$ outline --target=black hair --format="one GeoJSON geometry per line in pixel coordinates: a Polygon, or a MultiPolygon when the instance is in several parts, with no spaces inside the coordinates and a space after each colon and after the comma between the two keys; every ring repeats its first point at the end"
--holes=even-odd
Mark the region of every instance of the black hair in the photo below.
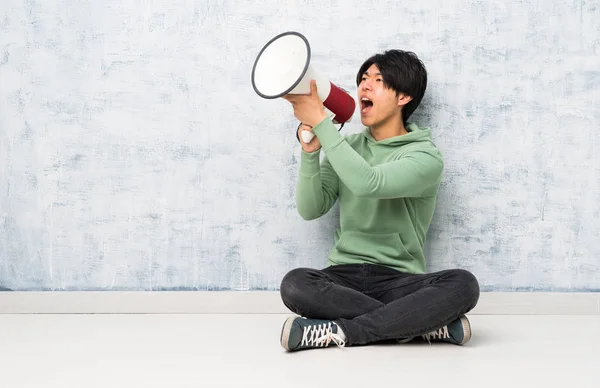
{"type": "Polygon", "coordinates": [[[423,98],[427,85],[427,72],[423,62],[419,59],[415,53],[394,49],[373,55],[362,64],[357,74],[356,82],[358,87],[360,83],[363,75],[373,63],[378,67],[383,78],[384,86],[395,91],[397,96],[402,93],[412,97],[411,101],[403,107],[402,114],[403,123],[406,123],[411,114],[417,109],[423,98]]]}

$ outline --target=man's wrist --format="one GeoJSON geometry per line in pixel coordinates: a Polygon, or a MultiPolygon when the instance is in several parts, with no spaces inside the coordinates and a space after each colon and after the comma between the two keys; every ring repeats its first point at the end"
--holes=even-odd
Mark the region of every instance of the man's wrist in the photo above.
{"type": "Polygon", "coordinates": [[[310,126],[312,131],[312,127],[315,127],[325,119],[328,117],[323,110],[322,112],[321,110],[321,114],[315,119],[316,121],[308,123],[305,123],[310,126]]]}

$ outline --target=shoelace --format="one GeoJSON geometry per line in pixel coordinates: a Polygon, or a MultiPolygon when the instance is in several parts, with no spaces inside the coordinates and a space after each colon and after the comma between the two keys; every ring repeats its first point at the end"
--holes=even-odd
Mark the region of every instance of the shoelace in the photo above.
{"type": "Polygon", "coordinates": [[[345,341],[337,334],[332,332],[332,323],[330,322],[326,324],[310,325],[303,327],[303,334],[301,344],[301,346],[309,346],[324,347],[328,346],[333,341],[337,345],[341,347],[345,347],[345,341]]]}
{"type": "Polygon", "coordinates": [[[446,339],[450,338],[450,337],[447,325],[443,327],[437,330],[436,330],[421,336],[425,339],[431,344],[430,339],[446,339]]]}

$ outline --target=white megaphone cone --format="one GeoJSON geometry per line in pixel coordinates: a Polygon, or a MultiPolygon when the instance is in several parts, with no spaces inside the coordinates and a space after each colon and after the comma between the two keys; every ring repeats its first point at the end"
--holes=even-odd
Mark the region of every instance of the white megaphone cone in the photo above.
{"type": "MultiPolygon", "coordinates": [[[[336,124],[344,124],[350,121],[354,113],[356,104],[353,98],[346,92],[332,83],[310,65],[311,57],[311,49],[307,40],[301,33],[290,31],[278,35],[272,39],[262,48],[255,61],[252,72],[252,84],[255,91],[259,96],[268,99],[273,99],[281,97],[287,94],[310,94],[310,80],[316,80],[318,94],[324,106],[326,115],[336,124]]],[[[303,131],[301,136],[306,144],[315,136],[311,131],[303,131]]]]}

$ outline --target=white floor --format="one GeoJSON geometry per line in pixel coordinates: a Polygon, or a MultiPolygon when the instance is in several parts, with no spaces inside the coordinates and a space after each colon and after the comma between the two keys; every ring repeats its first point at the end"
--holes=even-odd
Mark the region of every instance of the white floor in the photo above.
{"type": "Polygon", "coordinates": [[[287,354],[279,344],[279,334],[286,315],[0,315],[0,388],[57,387],[65,388],[120,387],[341,387],[439,387],[560,387],[575,388],[600,387],[600,316],[497,316],[471,315],[473,339],[465,346],[426,343],[319,349],[287,354]]]}

